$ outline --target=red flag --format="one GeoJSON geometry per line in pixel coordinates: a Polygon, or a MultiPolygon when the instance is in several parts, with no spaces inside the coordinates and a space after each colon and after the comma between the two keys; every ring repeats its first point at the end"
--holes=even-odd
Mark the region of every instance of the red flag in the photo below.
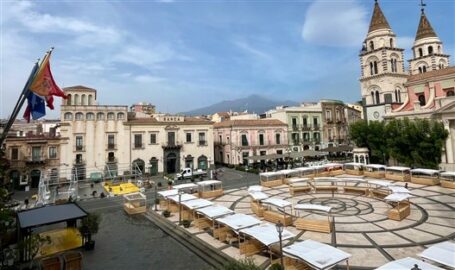
{"type": "MultiPolygon", "coordinates": [[[[36,94],[43,97],[48,96],[53,96],[53,95],[62,97],[66,99],[67,97],[62,90],[58,87],[53,78],[50,68],[50,64],[49,60],[50,58],[51,52],[46,54],[46,55],[29,89],[36,94]]],[[[49,107],[49,102],[48,105],[49,107]]]]}

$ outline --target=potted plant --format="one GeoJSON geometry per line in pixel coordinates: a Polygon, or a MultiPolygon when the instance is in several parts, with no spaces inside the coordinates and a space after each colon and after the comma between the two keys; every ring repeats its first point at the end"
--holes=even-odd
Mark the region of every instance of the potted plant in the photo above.
{"type": "Polygon", "coordinates": [[[166,210],[165,209],[162,213],[162,215],[166,218],[170,217],[170,213],[171,215],[170,211],[166,210]]]}
{"type": "Polygon", "coordinates": [[[81,226],[79,230],[81,233],[83,238],[84,248],[87,250],[93,250],[95,246],[95,242],[96,241],[92,240],[92,235],[96,234],[98,232],[101,219],[100,215],[92,213],[91,213],[86,216],[86,217],[82,219],[81,226]]]}
{"type": "Polygon", "coordinates": [[[275,263],[271,265],[269,269],[270,270],[280,270],[284,269],[281,264],[275,263]]]}
{"type": "Polygon", "coordinates": [[[182,224],[185,228],[189,228],[191,225],[191,220],[184,220],[183,219],[182,224]]]}

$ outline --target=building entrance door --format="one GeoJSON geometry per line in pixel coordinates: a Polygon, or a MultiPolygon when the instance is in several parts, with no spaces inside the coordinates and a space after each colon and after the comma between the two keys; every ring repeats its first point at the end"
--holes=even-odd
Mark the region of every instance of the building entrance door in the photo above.
{"type": "Polygon", "coordinates": [[[38,188],[41,175],[41,174],[40,170],[32,170],[30,174],[31,182],[31,188],[38,188]]]}
{"type": "Polygon", "coordinates": [[[167,172],[167,174],[171,174],[176,173],[177,167],[176,165],[177,161],[176,155],[173,153],[169,153],[166,158],[167,172]]]}

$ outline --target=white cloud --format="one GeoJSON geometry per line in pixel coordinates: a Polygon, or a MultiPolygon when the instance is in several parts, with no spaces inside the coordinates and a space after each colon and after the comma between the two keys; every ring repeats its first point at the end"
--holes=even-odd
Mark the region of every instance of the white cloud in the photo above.
{"type": "Polygon", "coordinates": [[[264,52],[253,47],[247,43],[242,41],[241,41],[238,40],[233,42],[237,47],[250,54],[256,57],[269,60],[271,58],[270,55],[264,52]]]}
{"type": "Polygon", "coordinates": [[[157,67],[157,64],[173,59],[176,55],[174,51],[168,46],[164,45],[155,46],[151,46],[147,48],[134,45],[129,46],[125,46],[123,50],[113,57],[114,61],[133,64],[149,69],[153,67],[157,67]]]}
{"type": "Polygon", "coordinates": [[[154,83],[161,82],[165,80],[164,78],[148,75],[137,75],[139,76],[135,76],[134,79],[136,82],[143,83],[154,83]]]}
{"type": "Polygon", "coordinates": [[[349,0],[337,2],[333,1],[318,0],[310,5],[303,25],[302,34],[304,41],[320,45],[344,47],[347,46],[360,46],[365,36],[368,25],[367,16],[368,12],[362,7],[358,1],[354,0],[349,0]]]}

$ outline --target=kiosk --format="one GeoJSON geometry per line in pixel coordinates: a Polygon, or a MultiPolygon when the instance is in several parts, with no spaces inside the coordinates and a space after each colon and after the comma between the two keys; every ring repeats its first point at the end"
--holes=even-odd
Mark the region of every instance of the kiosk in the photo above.
{"type": "Polygon", "coordinates": [[[198,194],[200,198],[210,198],[215,197],[222,196],[224,192],[223,189],[222,185],[222,181],[216,180],[208,180],[200,182],[197,183],[198,187],[198,194]]]}
{"type": "Polygon", "coordinates": [[[440,182],[442,187],[451,188],[451,189],[455,189],[455,172],[444,172],[440,174],[440,182]]]}
{"type": "Polygon", "coordinates": [[[342,187],[344,191],[344,193],[352,193],[360,195],[365,195],[366,197],[369,193],[368,183],[365,179],[357,178],[343,178],[339,180],[340,185],[341,183],[345,184],[342,187]]]}
{"type": "Polygon", "coordinates": [[[217,218],[225,216],[234,214],[234,211],[226,207],[217,205],[214,205],[202,208],[196,210],[196,213],[194,223],[199,229],[203,230],[207,228],[214,228],[214,220],[217,218]]]}
{"type": "Polygon", "coordinates": [[[197,185],[193,183],[184,183],[186,184],[181,184],[173,186],[173,189],[180,191],[182,191],[189,194],[196,194],[198,191],[198,185],[197,185]]]}
{"type": "Polygon", "coordinates": [[[123,194],[124,201],[123,205],[125,212],[129,214],[130,215],[142,213],[145,213],[147,210],[146,200],[146,196],[143,194],[138,192],[136,193],[132,193],[124,195],[123,194]]]}
{"type": "Polygon", "coordinates": [[[262,186],[267,187],[272,187],[279,186],[283,184],[283,177],[282,173],[278,171],[279,172],[269,172],[261,173],[260,176],[260,181],[262,186]]]}
{"type": "Polygon", "coordinates": [[[281,199],[273,198],[269,198],[262,201],[263,205],[267,206],[265,211],[263,215],[264,219],[270,222],[275,223],[281,222],[285,226],[292,225],[292,204],[289,202],[281,199]],[[285,211],[288,210],[288,212],[285,211]]]}
{"type": "Polygon", "coordinates": [[[168,203],[168,205],[167,210],[173,213],[175,213],[179,212],[179,208],[181,207],[180,203],[191,200],[197,199],[198,198],[193,195],[192,195],[184,193],[183,194],[179,194],[167,197],[168,203]]]}
{"type": "MultiPolygon", "coordinates": [[[[272,249],[272,245],[278,244],[280,242],[279,235],[275,226],[271,224],[262,224],[255,226],[240,230],[239,236],[241,241],[239,245],[240,253],[246,256],[250,256],[258,253],[262,251],[269,251],[271,257],[273,252],[272,249]]],[[[296,236],[284,228],[280,239],[286,241],[296,236]]]]}
{"type": "Polygon", "coordinates": [[[213,237],[223,242],[228,242],[232,245],[232,242],[240,241],[239,237],[238,239],[239,230],[257,225],[258,225],[262,222],[260,220],[255,218],[252,216],[244,214],[234,214],[230,215],[216,219],[213,231],[213,237]]]}
{"type": "Polygon", "coordinates": [[[311,178],[315,177],[315,169],[312,167],[301,167],[294,169],[299,172],[298,173],[299,177],[304,177],[311,178]]]}
{"type": "Polygon", "coordinates": [[[393,166],[391,167],[386,167],[385,170],[385,178],[390,180],[399,181],[409,182],[411,177],[410,170],[410,168],[408,167],[393,166]]]}
{"type": "Polygon", "coordinates": [[[214,205],[213,204],[213,202],[203,199],[193,199],[195,200],[182,201],[182,219],[185,220],[194,220],[196,215],[196,210],[202,208],[210,206],[214,205]]]}
{"type": "Polygon", "coordinates": [[[337,185],[338,179],[333,177],[315,177],[313,183],[313,187],[315,191],[316,192],[323,191],[327,192],[326,191],[333,193],[332,194],[337,191],[338,191],[338,189],[337,185]]]}
{"type": "Polygon", "coordinates": [[[364,166],[364,176],[367,177],[382,179],[385,178],[385,170],[386,166],[379,164],[369,164],[364,166]]]}
{"type": "Polygon", "coordinates": [[[328,171],[328,175],[331,176],[335,176],[344,174],[343,165],[338,163],[329,163],[322,166],[328,171]]]}
{"type": "Polygon", "coordinates": [[[383,199],[391,193],[389,186],[392,184],[388,181],[380,180],[368,180],[369,190],[369,196],[374,197],[379,199],[383,199]]]}
{"type": "MultiPolygon", "coordinates": [[[[330,215],[331,207],[321,205],[313,204],[298,204],[294,206],[294,212],[298,213],[297,218],[294,222],[294,226],[298,229],[303,230],[321,232],[326,233],[330,233],[332,230],[332,223],[330,219],[330,215]],[[300,217],[299,213],[303,211],[308,211],[311,213],[315,211],[327,214],[327,218],[323,219],[313,219],[309,217],[300,217]]],[[[319,216],[314,214],[308,216],[319,216]]]]}
{"type": "Polygon", "coordinates": [[[393,261],[392,261],[377,268],[374,270],[408,270],[413,269],[414,266],[417,265],[419,269],[426,270],[443,270],[443,269],[425,262],[420,260],[415,259],[410,257],[408,257],[401,259],[393,261]]]}
{"type": "Polygon", "coordinates": [[[438,170],[426,169],[412,169],[411,172],[411,182],[416,184],[427,185],[438,185],[439,183],[439,172],[438,170]]]}
{"type": "Polygon", "coordinates": [[[250,198],[251,196],[251,201],[250,203],[251,209],[254,214],[259,217],[263,217],[263,216],[265,209],[263,206],[261,201],[269,198],[269,196],[261,191],[252,191],[254,192],[249,192],[250,198]]]}
{"type": "Polygon", "coordinates": [[[408,193],[393,193],[384,198],[384,200],[391,203],[393,207],[389,212],[388,214],[388,218],[393,220],[400,221],[410,215],[410,205],[409,200],[412,196],[408,193]]]}
{"type": "Polygon", "coordinates": [[[288,181],[289,187],[290,195],[293,196],[297,193],[304,192],[302,193],[307,193],[311,192],[310,178],[293,178],[295,179],[291,179],[288,181]]]}
{"type": "Polygon", "coordinates": [[[353,175],[363,175],[363,164],[361,163],[348,163],[344,164],[344,170],[346,174],[353,175]]]}
{"type": "Polygon", "coordinates": [[[177,195],[178,194],[178,190],[174,189],[170,190],[161,191],[157,192],[159,200],[159,205],[161,210],[168,210],[169,203],[168,198],[168,197],[177,195]]]}

